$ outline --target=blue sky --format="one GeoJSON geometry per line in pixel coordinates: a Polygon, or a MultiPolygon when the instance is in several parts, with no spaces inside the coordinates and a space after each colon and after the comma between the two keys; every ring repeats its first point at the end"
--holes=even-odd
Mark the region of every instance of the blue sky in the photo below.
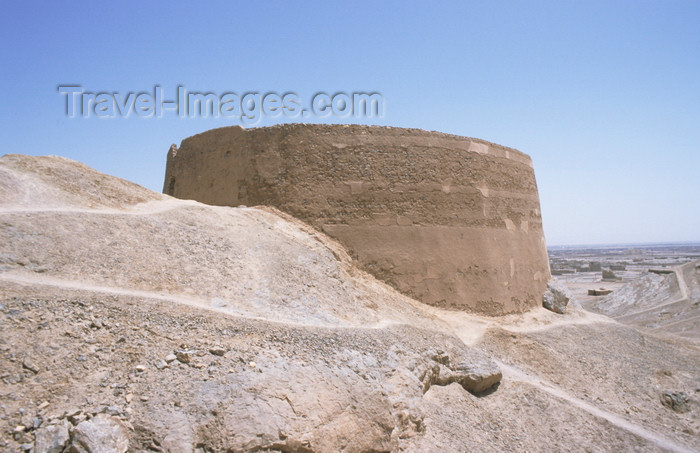
{"type": "MultiPolygon", "coordinates": [[[[309,122],[357,122],[432,130],[480,138],[522,150],[532,156],[539,186],[546,237],[549,245],[623,242],[700,241],[700,1],[554,1],[432,2],[304,2],[297,8],[293,2],[109,2],[2,2],[0,121],[4,145],[0,153],[55,154],[79,160],[101,171],[128,179],[154,190],[162,190],[166,153],[171,143],[215,127],[239,123],[229,118],[183,118],[166,114],[161,118],[67,118],[58,85],[80,84],[87,91],[129,92],[148,91],[158,84],[170,98],[180,84],[191,90],[222,92],[297,92],[304,100],[316,92],[382,92],[386,105],[384,118],[308,118],[309,122]]],[[[262,119],[257,126],[276,124],[281,119],[262,119]]]]}

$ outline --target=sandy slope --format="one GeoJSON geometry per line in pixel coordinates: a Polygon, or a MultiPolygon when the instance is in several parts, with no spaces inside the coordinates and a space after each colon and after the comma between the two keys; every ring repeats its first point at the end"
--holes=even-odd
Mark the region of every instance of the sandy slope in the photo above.
{"type": "Polygon", "coordinates": [[[15,451],[34,442],[48,427],[69,421],[71,426],[104,411],[127,426],[130,450],[195,451],[515,451],[691,451],[699,449],[696,390],[700,388],[700,356],[697,347],[681,338],[659,337],[618,324],[607,317],[576,310],[562,317],[540,308],[521,316],[485,318],[428,307],[401,295],[355,268],[342,247],[304,224],[268,208],[224,208],[171,199],[65,159],[6,156],[0,159],[0,422],[0,450],[15,451]],[[689,412],[677,413],[661,404],[660,393],[664,391],[685,392],[691,399],[689,412]],[[501,372],[504,380],[487,392],[467,391],[473,380],[486,382],[501,372]],[[164,359],[177,352],[182,360],[164,359]]]}
{"type": "Polygon", "coordinates": [[[652,329],[659,333],[670,333],[694,339],[700,340],[700,260],[675,267],[672,273],[660,275],[649,273],[615,291],[610,295],[587,304],[588,309],[611,317],[623,323],[652,329]]]}

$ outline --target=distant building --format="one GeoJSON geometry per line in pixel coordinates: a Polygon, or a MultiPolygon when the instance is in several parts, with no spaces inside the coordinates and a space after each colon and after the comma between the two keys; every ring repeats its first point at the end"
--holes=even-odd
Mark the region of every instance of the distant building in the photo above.
{"type": "Polygon", "coordinates": [[[613,291],[608,289],[602,288],[598,289],[589,289],[588,291],[588,295],[595,296],[602,296],[610,294],[613,291]]]}
{"type": "Polygon", "coordinates": [[[618,279],[617,275],[611,270],[606,269],[602,269],[602,277],[603,281],[617,281],[618,279]]]}

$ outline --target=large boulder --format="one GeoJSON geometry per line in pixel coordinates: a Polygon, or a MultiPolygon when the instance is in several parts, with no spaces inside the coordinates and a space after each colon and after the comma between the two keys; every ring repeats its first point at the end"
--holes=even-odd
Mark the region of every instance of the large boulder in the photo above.
{"type": "Polygon", "coordinates": [[[565,314],[569,305],[575,304],[575,300],[573,294],[561,283],[555,280],[550,280],[547,285],[547,289],[543,296],[543,306],[547,309],[556,313],[565,314]]]}
{"type": "Polygon", "coordinates": [[[424,393],[428,391],[432,385],[446,386],[453,383],[457,383],[472,394],[478,394],[494,387],[501,382],[502,376],[499,366],[491,359],[475,350],[461,350],[454,359],[440,350],[432,356],[434,363],[424,374],[421,378],[424,393]]]}

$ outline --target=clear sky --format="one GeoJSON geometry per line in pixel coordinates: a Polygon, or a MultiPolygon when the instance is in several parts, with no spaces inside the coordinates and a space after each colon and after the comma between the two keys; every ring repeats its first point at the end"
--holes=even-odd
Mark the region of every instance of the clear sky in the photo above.
{"type": "MultiPolygon", "coordinates": [[[[66,2],[2,1],[0,65],[0,120],[3,146],[0,153],[55,154],[79,160],[97,169],[161,191],[168,146],[196,133],[241,122],[230,118],[181,118],[173,113],[160,117],[65,117],[66,97],[57,91],[58,85],[81,85],[85,91],[129,93],[151,90],[160,84],[167,98],[173,98],[179,84],[191,91],[298,93],[303,100],[318,92],[378,91],[385,99],[384,118],[298,118],[293,121],[365,123],[426,129],[480,138],[525,151],[533,158],[540,193],[546,238],[549,245],[684,241],[700,241],[700,2],[696,0],[552,1],[360,2],[206,2],[66,2]]],[[[258,127],[294,119],[263,117],[258,127]]]]}

